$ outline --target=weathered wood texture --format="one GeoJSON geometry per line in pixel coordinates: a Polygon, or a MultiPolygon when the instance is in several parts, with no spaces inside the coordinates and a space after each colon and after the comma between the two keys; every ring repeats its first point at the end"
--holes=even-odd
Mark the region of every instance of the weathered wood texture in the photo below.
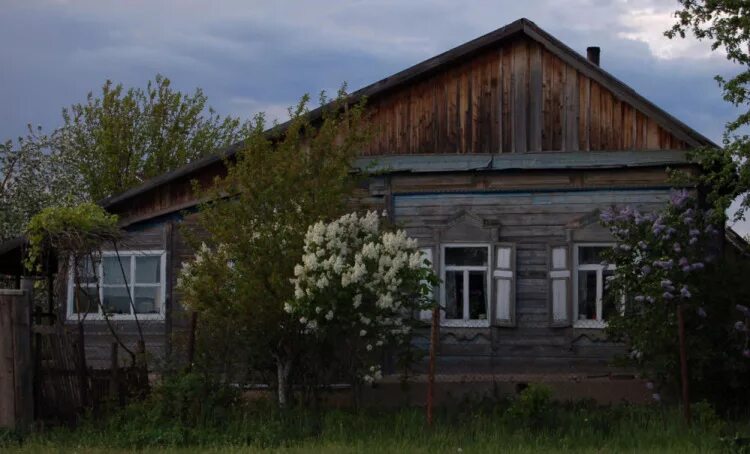
{"type": "Polygon", "coordinates": [[[183,177],[167,182],[145,192],[107,207],[107,210],[120,216],[121,220],[129,224],[145,221],[156,217],[168,215],[175,212],[195,206],[196,202],[195,194],[193,190],[195,183],[202,187],[206,187],[213,183],[214,178],[226,175],[226,168],[223,161],[218,161],[208,166],[200,169],[183,177]]]}
{"type": "Polygon", "coordinates": [[[600,84],[583,74],[531,39],[524,38],[506,42],[427,77],[369,100],[375,137],[362,154],[371,155],[424,153],[501,153],[537,151],[687,149],[687,145],[657,122],[600,84]]]}
{"type": "MultiPolygon", "coordinates": [[[[516,328],[442,329],[443,354],[458,355],[481,355],[535,357],[565,356],[572,357],[611,357],[612,345],[594,343],[583,346],[574,345],[578,335],[573,329],[550,328],[549,299],[549,250],[550,245],[567,244],[572,238],[577,242],[602,242],[602,232],[596,221],[595,210],[615,205],[633,205],[644,211],[656,210],[668,201],[668,189],[634,190],[610,190],[531,192],[427,194],[394,195],[394,209],[396,222],[423,245],[435,245],[435,232],[443,228],[462,211],[469,212],[493,225],[499,225],[499,236],[496,241],[516,244],[516,328]]],[[[473,242],[475,238],[467,237],[461,242],[473,242]]]]}
{"type": "MultiPolygon", "coordinates": [[[[87,320],[84,324],[86,361],[88,366],[98,369],[109,369],[111,356],[111,344],[117,340],[104,320],[87,320]]],[[[167,252],[167,263],[170,263],[169,239],[166,233],[166,223],[161,222],[131,227],[125,234],[118,246],[120,252],[132,250],[163,250],[167,252]]],[[[169,325],[163,320],[138,320],[144,337],[148,361],[154,366],[162,364],[166,356],[169,325]]],[[[111,324],[116,334],[131,351],[135,351],[137,342],[140,338],[138,327],[134,320],[112,320],[111,324]]],[[[130,356],[124,352],[118,357],[123,366],[130,366],[130,356]]],[[[76,319],[65,321],[69,325],[76,324],[76,319]]],[[[63,293],[62,299],[67,305],[67,293],[63,293]]],[[[167,269],[167,280],[172,275],[167,269]]],[[[166,317],[171,317],[170,312],[166,312],[166,317]]],[[[163,302],[169,307],[170,301],[163,302]]]]}
{"type": "Polygon", "coordinates": [[[0,290],[0,428],[5,428],[13,430],[26,430],[29,426],[33,419],[34,404],[33,397],[33,366],[31,346],[31,294],[25,290],[0,290]]]}

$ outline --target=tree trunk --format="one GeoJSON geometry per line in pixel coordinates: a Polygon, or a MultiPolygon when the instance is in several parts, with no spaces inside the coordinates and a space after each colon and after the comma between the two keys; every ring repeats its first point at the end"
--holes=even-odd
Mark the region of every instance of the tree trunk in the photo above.
{"type": "Polygon", "coordinates": [[[679,305],[677,309],[678,321],[679,348],[680,354],[681,377],[682,393],[682,399],[684,407],[684,416],[687,424],[691,425],[691,413],[690,402],[687,352],[685,326],[683,313],[684,305],[679,305]]]}
{"type": "Polygon", "coordinates": [[[277,358],[277,381],[278,387],[277,391],[278,397],[278,404],[281,409],[286,409],[289,404],[289,377],[291,369],[291,361],[286,359],[277,358]]]}

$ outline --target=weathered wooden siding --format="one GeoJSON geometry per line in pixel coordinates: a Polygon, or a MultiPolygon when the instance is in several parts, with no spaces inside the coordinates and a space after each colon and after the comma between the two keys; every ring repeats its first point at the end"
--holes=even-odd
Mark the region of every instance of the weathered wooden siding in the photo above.
{"type": "Polygon", "coordinates": [[[501,153],[537,151],[687,149],[687,145],[664,127],[606,88],[569,65],[535,41],[526,38],[507,42],[418,81],[369,100],[375,137],[362,154],[374,155],[425,153],[501,153]]]}
{"type": "MultiPolygon", "coordinates": [[[[108,368],[110,364],[111,344],[116,341],[104,320],[87,320],[84,324],[86,354],[88,365],[97,368],[108,368]]],[[[118,246],[118,250],[168,250],[167,224],[160,223],[143,226],[126,231],[125,236],[118,246]]],[[[140,325],[143,332],[147,353],[152,364],[161,364],[167,350],[167,325],[164,320],[139,320],[140,325]]],[[[139,338],[138,328],[134,320],[112,320],[112,325],[118,337],[133,351],[139,338]]],[[[125,352],[121,352],[120,360],[124,362],[130,360],[125,352]]],[[[62,299],[67,302],[67,292],[62,299]]],[[[75,323],[74,319],[67,323],[75,323]]]]}
{"type": "MultiPolygon", "coordinates": [[[[549,249],[551,245],[568,244],[573,238],[577,242],[601,242],[601,231],[594,236],[587,236],[587,225],[594,224],[594,230],[603,230],[596,225],[595,210],[617,205],[633,205],[644,211],[656,210],[668,201],[668,189],[635,189],[630,190],[594,190],[574,191],[556,190],[545,192],[459,193],[394,195],[393,208],[396,222],[423,245],[436,245],[435,232],[443,228],[464,210],[491,223],[499,223],[499,236],[496,241],[514,243],[516,247],[516,328],[445,328],[441,330],[443,338],[443,355],[453,355],[514,357],[534,361],[536,357],[606,357],[612,354],[612,344],[587,345],[582,349],[573,345],[580,333],[575,330],[550,327],[549,302],[549,249]]],[[[466,238],[464,242],[471,242],[473,238],[466,238]]]]}

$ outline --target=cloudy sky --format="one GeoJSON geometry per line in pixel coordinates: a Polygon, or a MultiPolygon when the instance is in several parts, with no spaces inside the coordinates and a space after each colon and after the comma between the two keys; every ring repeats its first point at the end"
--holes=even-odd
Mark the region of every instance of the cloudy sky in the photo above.
{"type": "Polygon", "coordinates": [[[141,87],[158,72],[169,77],[178,89],[192,91],[196,86],[204,89],[212,106],[220,113],[246,117],[263,110],[272,118],[284,119],[286,108],[306,92],[333,91],[345,80],[351,89],[358,88],[525,16],[581,53],[591,44],[602,47],[602,66],[652,101],[708,137],[719,142],[724,123],[737,113],[722,99],[712,76],[737,72],[719,53],[712,53],[707,45],[693,40],[670,41],[661,34],[672,23],[671,14],[677,6],[676,0],[479,0],[460,2],[453,0],[361,0],[271,1],[235,0],[213,1],[173,0],[0,0],[0,141],[23,133],[28,122],[51,130],[60,125],[60,108],[84,100],[87,92],[96,89],[107,79],[141,87]]]}

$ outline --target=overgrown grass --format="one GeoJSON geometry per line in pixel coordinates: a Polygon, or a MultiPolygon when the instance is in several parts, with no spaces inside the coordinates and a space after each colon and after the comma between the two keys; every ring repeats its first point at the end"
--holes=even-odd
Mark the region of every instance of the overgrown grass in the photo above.
{"type": "Polygon", "coordinates": [[[686,427],[677,408],[626,406],[599,407],[591,403],[561,404],[550,403],[547,390],[531,387],[516,400],[504,402],[490,401],[472,402],[453,410],[440,409],[433,428],[426,427],[424,412],[420,409],[343,411],[330,410],[317,414],[299,408],[282,414],[266,403],[242,404],[235,403],[226,408],[209,410],[211,417],[199,421],[179,417],[169,419],[153,400],[133,405],[107,418],[87,419],[77,430],[58,428],[21,437],[0,434],[0,452],[84,452],[141,451],[192,452],[199,450],[209,452],[254,452],[272,450],[280,452],[505,452],[521,453],[532,452],[750,452],[736,437],[750,436],[750,424],[723,421],[705,404],[696,405],[694,426],[686,427]]]}

